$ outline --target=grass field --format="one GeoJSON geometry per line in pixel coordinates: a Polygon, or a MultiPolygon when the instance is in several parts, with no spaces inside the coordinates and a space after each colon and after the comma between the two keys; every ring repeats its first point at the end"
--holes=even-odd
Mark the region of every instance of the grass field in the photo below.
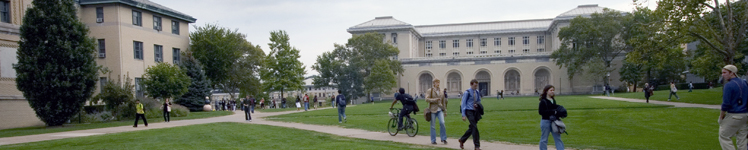
{"type": "MultiPolygon", "coordinates": [[[[74,123],[70,124],[66,124],[61,127],[49,127],[43,126],[39,127],[35,127],[17,128],[0,130],[0,137],[7,137],[29,135],[51,133],[80,130],[111,127],[122,126],[132,126],[135,120],[127,120],[125,121],[121,121],[101,123],[80,124],[74,123]]],[[[171,117],[170,120],[184,120],[205,118],[230,115],[234,112],[224,111],[216,111],[214,112],[191,112],[189,116],[183,117],[171,117]]],[[[163,122],[163,118],[150,118],[147,122],[152,123],[163,122]]]]}
{"type": "MultiPolygon", "coordinates": [[[[716,139],[718,127],[716,121],[719,111],[710,109],[696,108],[674,108],[664,105],[659,105],[594,99],[587,96],[560,96],[556,98],[559,104],[565,106],[569,111],[569,117],[564,120],[568,128],[569,135],[563,135],[562,139],[567,147],[583,149],[718,149],[719,145],[716,139]]],[[[495,141],[504,141],[522,144],[538,144],[540,133],[539,125],[540,117],[537,111],[538,103],[538,97],[514,97],[503,100],[487,97],[483,103],[487,112],[479,123],[482,140],[495,141]]],[[[384,102],[373,104],[363,104],[347,108],[348,123],[341,124],[337,123],[337,110],[333,109],[276,116],[268,119],[279,121],[296,122],[312,124],[341,126],[347,128],[358,128],[373,131],[386,132],[386,124],[389,119],[387,114],[390,103],[384,102]]],[[[468,123],[462,121],[459,112],[459,99],[450,99],[446,119],[447,135],[452,138],[458,138],[467,129],[468,123]]],[[[419,123],[419,135],[429,135],[429,123],[423,119],[422,112],[415,116],[419,123]]],[[[419,101],[420,108],[426,107],[425,102],[419,101]]]]}
{"type": "Polygon", "coordinates": [[[167,149],[281,149],[370,149],[374,150],[393,149],[446,149],[426,146],[398,143],[386,141],[376,141],[350,138],[323,133],[306,131],[297,129],[260,125],[236,123],[213,123],[206,124],[129,132],[47,141],[1,146],[0,149],[10,150],[15,149],[54,149],[58,150],[71,149],[167,149]]]}
{"type": "MultiPolygon", "coordinates": [[[[707,89],[698,89],[691,91],[693,92],[688,92],[688,89],[679,89],[677,94],[681,100],[677,100],[674,95],[671,100],[671,101],[675,102],[679,102],[699,104],[703,104],[720,105],[722,102],[722,89],[720,86],[719,88],[707,89]]],[[[669,96],[669,90],[662,90],[658,91],[654,91],[654,95],[650,97],[650,100],[667,101],[669,96]]],[[[639,91],[634,93],[617,93],[610,96],[628,98],[645,99],[643,92],[639,91]]]]}

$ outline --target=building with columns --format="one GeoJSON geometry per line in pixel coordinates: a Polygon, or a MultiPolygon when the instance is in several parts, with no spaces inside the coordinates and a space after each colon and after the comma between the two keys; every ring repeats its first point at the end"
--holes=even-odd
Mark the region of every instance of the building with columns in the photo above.
{"type": "MultiPolygon", "coordinates": [[[[484,95],[495,95],[498,90],[504,90],[506,95],[529,95],[541,92],[543,87],[550,84],[556,86],[556,93],[590,93],[602,90],[602,79],[579,76],[570,81],[565,68],[561,68],[550,58],[550,54],[561,46],[558,33],[561,28],[569,25],[570,20],[578,16],[587,17],[596,12],[602,12],[604,8],[597,5],[580,5],[553,18],[520,20],[428,25],[412,25],[389,16],[376,18],[351,27],[347,31],[353,35],[375,32],[385,35],[384,42],[391,44],[401,50],[397,57],[402,63],[405,70],[403,74],[398,77],[398,85],[412,94],[418,94],[423,93],[432,86],[432,79],[437,78],[442,81],[440,87],[447,89],[448,95],[452,96],[468,89],[470,80],[475,79],[479,80],[479,88],[484,95]]],[[[620,76],[617,69],[609,74],[611,86],[615,87],[622,84],[619,80],[620,76]]],[[[620,67],[622,56],[612,62],[612,67],[620,67]]]]}

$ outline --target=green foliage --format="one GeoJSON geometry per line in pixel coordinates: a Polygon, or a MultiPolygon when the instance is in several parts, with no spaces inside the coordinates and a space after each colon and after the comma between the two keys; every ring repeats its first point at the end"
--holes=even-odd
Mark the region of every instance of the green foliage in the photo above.
{"type": "MultiPolygon", "coordinates": [[[[617,11],[611,10],[606,8],[602,13],[594,13],[589,18],[585,17],[579,16],[571,20],[569,26],[561,28],[558,36],[561,41],[561,46],[551,54],[551,58],[554,59],[559,67],[566,67],[570,80],[577,74],[585,71],[591,75],[601,78],[613,69],[610,69],[611,61],[625,51],[627,47],[620,35],[626,30],[624,26],[628,18],[617,11]],[[598,64],[603,64],[602,69],[598,64]]],[[[607,79],[603,81],[607,84],[607,79]]]]}
{"type": "Polygon", "coordinates": [[[132,83],[132,79],[127,74],[124,78],[125,83],[121,83],[122,79],[115,80],[108,80],[106,84],[102,87],[102,91],[91,100],[92,103],[97,103],[100,101],[104,102],[107,110],[111,111],[111,114],[117,118],[117,120],[121,119],[124,115],[125,118],[130,115],[128,111],[118,108],[121,106],[129,106],[129,103],[133,103],[134,96],[133,92],[134,86],[132,83]]]}
{"type": "Polygon", "coordinates": [[[178,66],[165,63],[158,63],[157,65],[146,68],[146,72],[143,76],[143,84],[145,87],[146,95],[157,99],[160,98],[164,98],[168,99],[174,97],[178,97],[187,92],[190,84],[191,84],[190,77],[185,74],[178,66]]]}
{"type": "Polygon", "coordinates": [[[263,91],[260,76],[261,70],[264,64],[263,63],[265,55],[259,45],[255,46],[248,42],[245,42],[240,50],[242,55],[233,66],[233,69],[228,71],[229,77],[228,82],[222,84],[221,86],[224,91],[231,91],[237,89],[241,95],[253,95],[257,97],[261,95],[263,91]]]}
{"type": "MultiPolygon", "coordinates": [[[[666,30],[668,23],[663,21],[662,14],[651,10],[645,7],[638,7],[631,15],[630,21],[626,22],[625,26],[628,30],[621,35],[632,48],[626,55],[625,62],[633,66],[638,66],[639,71],[631,70],[626,70],[630,73],[636,72],[641,76],[647,73],[645,79],[648,83],[650,78],[657,78],[666,81],[676,81],[681,80],[680,75],[686,68],[687,61],[681,44],[685,40],[672,37],[678,33],[671,30],[666,30]]],[[[634,81],[634,78],[626,78],[630,81],[634,81]]],[[[625,69],[634,69],[632,68],[622,68],[625,69]]]]}
{"type": "Polygon", "coordinates": [[[313,83],[317,87],[335,87],[340,90],[347,99],[356,99],[370,92],[377,92],[390,93],[392,88],[396,87],[394,75],[401,74],[404,70],[399,60],[391,59],[399,54],[399,50],[395,47],[389,44],[382,42],[383,36],[376,33],[367,33],[360,35],[355,35],[349,39],[347,44],[343,45],[335,45],[335,49],[331,52],[326,52],[317,57],[317,62],[311,67],[315,70],[319,72],[319,76],[315,77],[313,83]]]}
{"type": "Polygon", "coordinates": [[[196,30],[190,33],[190,50],[195,58],[202,64],[206,75],[211,81],[212,87],[216,87],[228,80],[229,76],[226,72],[233,69],[233,66],[241,56],[241,51],[239,51],[246,41],[245,39],[245,35],[240,33],[236,30],[232,30],[213,24],[207,24],[204,26],[194,26],[196,30]]]}
{"type": "Polygon", "coordinates": [[[620,74],[621,76],[620,81],[626,82],[630,84],[637,85],[641,80],[643,77],[643,73],[641,65],[637,65],[626,60],[624,60],[623,63],[622,67],[620,69],[620,74]]]}
{"type": "Polygon", "coordinates": [[[285,31],[281,30],[277,31],[272,31],[270,39],[271,43],[268,43],[270,50],[271,50],[265,59],[266,68],[262,70],[262,78],[264,81],[264,89],[269,92],[280,91],[282,95],[285,91],[302,89],[304,76],[306,74],[305,67],[298,59],[300,58],[299,52],[300,51],[290,45],[288,36],[285,31]]]}
{"type": "Polygon", "coordinates": [[[210,82],[207,78],[203,69],[203,67],[192,55],[190,51],[184,53],[181,61],[179,65],[182,70],[186,75],[190,77],[191,81],[188,91],[174,101],[176,103],[182,105],[186,107],[191,111],[202,111],[205,104],[205,98],[211,94],[210,82]]]}
{"type": "Polygon", "coordinates": [[[33,6],[26,10],[20,30],[21,34],[17,53],[18,63],[13,66],[17,73],[16,83],[18,88],[34,110],[38,118],[50,126],[60,125],[69,120],[71,116],[79,113],[84,103],[93,95],[98,77],[98,67],[94,61],[95,47],[94,39],[87,36],[88,28],[78,18],[74,1],[32,1],[33,6]]]}

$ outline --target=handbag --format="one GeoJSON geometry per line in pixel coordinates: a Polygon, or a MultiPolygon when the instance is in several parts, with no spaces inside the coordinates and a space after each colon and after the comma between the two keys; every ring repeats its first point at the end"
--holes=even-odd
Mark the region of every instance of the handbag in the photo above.
{"type": "Polygon", "coordinates": [[[171,107],[169,106],[167,106],[167,112],[171,112],[171,107]]]}

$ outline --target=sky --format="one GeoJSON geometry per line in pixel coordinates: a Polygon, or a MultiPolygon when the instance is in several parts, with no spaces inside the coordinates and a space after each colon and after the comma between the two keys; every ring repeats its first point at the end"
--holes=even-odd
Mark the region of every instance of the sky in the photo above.
{"type": "MultiPolygon", "coordinates": [[[[334,50],[334,44],[345,44],[352,35],[345,30],[351,27],[381,16],[391,16],[398,20],[408,23],[415,26],[423,25],[518,20],[553,18],[558,15],[575,8],[579,5],[593,4],[617,10],[629,12],[635,8],[632,0],[489,0],[432,0],[428,1],[408,0],[149,0],[198,19],[195,23],[190,24],[190,32],[196,31],[194,26],[203,26],[210,23],[231,29],[236,29],[241,33],[245,34],[248,41],[255,45],[259,45],[266,54],[270,52],[268,45],[271,31],[284,30],[289,36],[291,45],[300,51],[300,60],[306,67],[307,76],[318,74],[311,67],[316,61],[317,55],[334,50]]],[[[656,7],[656,2],[645,2],[641,4],[652,9],[656,7]]]]}

